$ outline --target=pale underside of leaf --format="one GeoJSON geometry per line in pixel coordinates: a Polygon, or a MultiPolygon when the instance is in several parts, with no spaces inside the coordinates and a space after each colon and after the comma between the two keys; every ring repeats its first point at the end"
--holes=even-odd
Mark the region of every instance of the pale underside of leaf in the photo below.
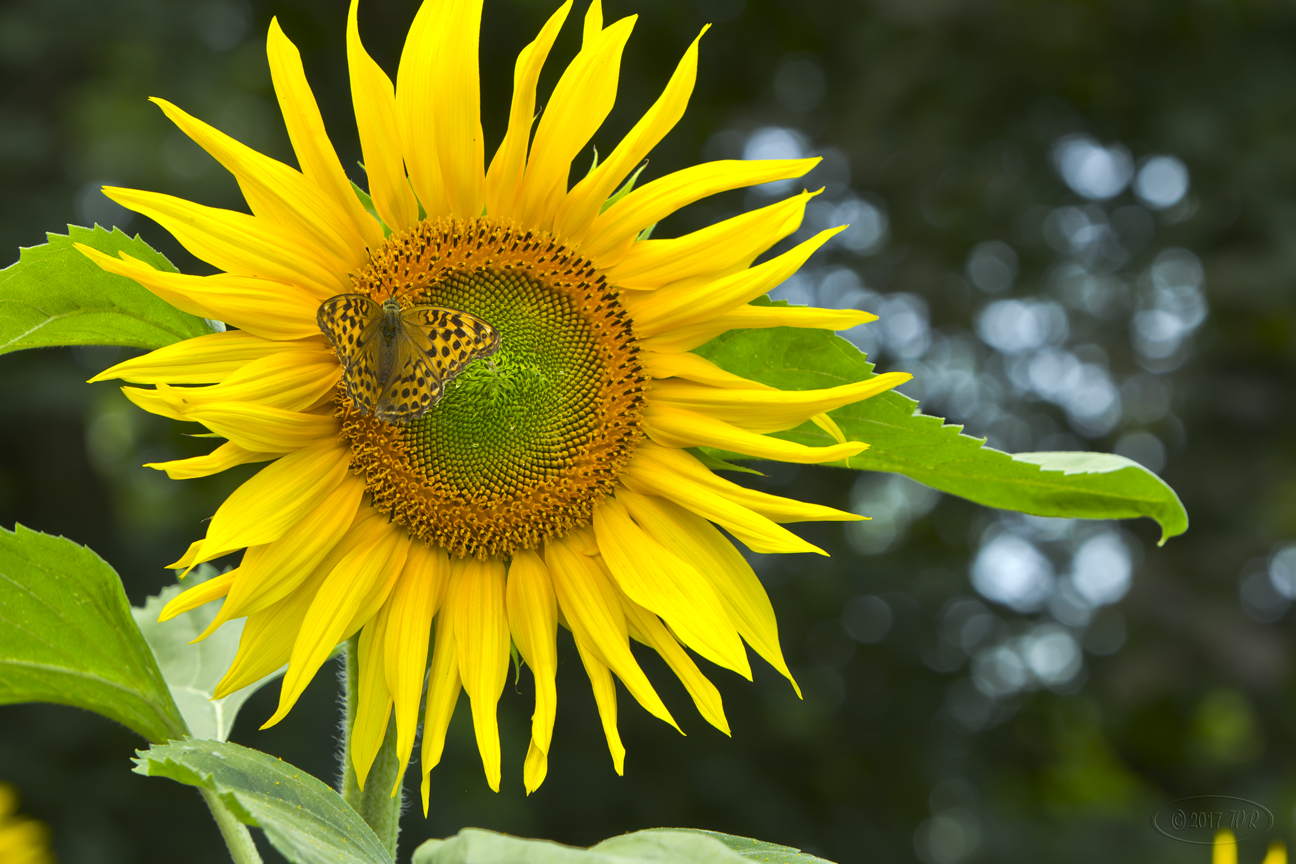
{"type": "Polygon", "coordinates": [[[805,855],[790,847],[706,831],[662,828],[640,831],[611,838],[587,849],[566,846],[545,840],[526,839],[479,829],[465,829],[450,839],[427,841],[413,852],[412,864],[649,864],[744,864],[752,860],[774,862],[778,864],[831,864],[821,859],[805,855]]]}
{"type": "Polygon", "coordinates": [[[391,864],[391,859],[371,829],[334,789],[290,764],[269,755],[231,743],[207,740],[185,739],[137,752],[135,774],[168,778],[215,793],[241,822],[262,829],[273,846],[293,864],[391,864]]]}
{"type": "Polygon", "coordinates": [[[152,650],[173,697],[194,737],[227,741],[238,712],[246,700],[261,687],[283,673],[281,669],[225,697],[213,699],[216,686],[224,676],[236,656],[244,622],[243,618],[228,622],[200,642],[190,644],[212,621],[219,610],[219,604],[209,603],[164,622],[157,621],[164,606],[183,591],[218,575],[218,571],[208,563],[191,572],[180,584],[168,586],[155,596],[148,598],[144,606],[131,608],[135,620],[152,650]]]}

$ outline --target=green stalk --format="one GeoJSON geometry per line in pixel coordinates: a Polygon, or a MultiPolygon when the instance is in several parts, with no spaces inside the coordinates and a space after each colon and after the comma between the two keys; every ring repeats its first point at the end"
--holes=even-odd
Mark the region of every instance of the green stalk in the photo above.
{"type": "Polygon", "coordinates": [[[399,823],[403,800],[403,789],[399,789],[394,797],[391,792],[403,775],[405,766],[397,756],[397,738],[394,717],[390,718],[385,736],[366,779],[365,788],[360,789],[351,754],[351,735],[355,721],[359,683],[358,634],[345,642],[344,669],[345,714],[343,732],[343,775],[341,792],[346,802],[359,814],[375,833],[394,860],[399,836],[399,823]]]}
{"type": "Polygon", "coordinates": [[[246,826],[237,820],[222,802],[217,794],[205,788],[199,790],[208,806],[226,843],[235,864],[262,864],[262,859],[246,826]]]}

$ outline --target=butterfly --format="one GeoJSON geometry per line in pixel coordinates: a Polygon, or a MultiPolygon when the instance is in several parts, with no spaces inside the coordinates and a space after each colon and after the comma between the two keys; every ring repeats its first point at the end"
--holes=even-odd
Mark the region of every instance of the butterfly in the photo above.
{"type": "Polygon", "coordinates": [[[475,360],[496,353],[501,343],[499,332],[485,321],[473,315],[453,309],[433,306],[402,307],[394,296],[380,302],[361,294],[340,294],[326,300],[318,309],[317,322],[321,331],[330,338],[343,368],[347,391],[361,413],[390,423],[405,424],[422,416],[441,398],[445,385],[475,360]]]}

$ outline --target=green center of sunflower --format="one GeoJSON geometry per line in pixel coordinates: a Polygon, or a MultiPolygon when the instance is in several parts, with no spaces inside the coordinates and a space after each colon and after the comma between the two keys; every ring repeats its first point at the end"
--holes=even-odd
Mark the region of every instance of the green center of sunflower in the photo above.
{"type": "Polygon", "coordinates": [[[417,536],[459,555],[508,555],[589,524],[595,504],[608,494],[642,436],[640,424],[646,375],[636,358],[638,349],[618,293],[590,263],[546,234],[521,230],[486,219],[425,221],[408,232],[392,236],[355,278],[356,290],[379,300],[393,295],[412,305],[442,306],[475,315],[493,326],[501,336],[500,348],[490,359],[476,361],[446,385],[443,396],[426,414],[408,425],[395,425],[358,412],[343,389],[338,394],[345,438],[351,443],[353,468],[365,477],[374,503],[417,536]]]}
{"type": "Polygon", "coordinates": [[[406,433],[413,463],[433,474],[440,474],[467,491],[517,491],[534,482],[552,479],[563,471],[566,455],[575,452],[590,433],[599,391],[600,366],[597,341],[585,325],[573,300],[525,274],[486,270],[476,273],[454,273],[433,288],[425,302],[471,313],[492,324],[501,334],[501,348],[488,362],[475,362],[448,385],[441,400],[406,433]]]}

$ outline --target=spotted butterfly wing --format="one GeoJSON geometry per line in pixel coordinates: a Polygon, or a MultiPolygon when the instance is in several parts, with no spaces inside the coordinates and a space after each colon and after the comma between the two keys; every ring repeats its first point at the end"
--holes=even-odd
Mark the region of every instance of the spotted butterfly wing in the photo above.
{"type": "Polygon", "coordinates": [[[383,390],[374,411],[375,416],[390,422],[407,422],[421,416],[440,399],[445,385],[475,360],[493,355],[500,347],[500,335],[490,324],[473,315],[444,307],[420,306],[400,312],[390,367],[384,379],[383,390]]]}
{"type": "Polygon", "coordinates": [[[321,305],[316,319],[321,330],[331,339],[341,363],[348,392],[362,414],[371,414],[390,423],[407,423],[425,414],[440,398],[445,384],[474,360],[494,353],[500,345],[499,333],[486,322],[472,315],[447,308],[425,306],[403,309],[393,297],[380,304],[365,295],[349,294],[332,297],[321,305]]]}
{"type": "Polygon", "coordinates": [[[371,414],[379,398],[382,382],[379,378],[382,343],[381,333],[383,320],[382,304],[366,296],[357,294],[345,294],[332,297],[321,305],[317,314],[317,323],[321,331],[331,340],[344,371],[344,378],[349,394],[362,414],[371,414]]]}

